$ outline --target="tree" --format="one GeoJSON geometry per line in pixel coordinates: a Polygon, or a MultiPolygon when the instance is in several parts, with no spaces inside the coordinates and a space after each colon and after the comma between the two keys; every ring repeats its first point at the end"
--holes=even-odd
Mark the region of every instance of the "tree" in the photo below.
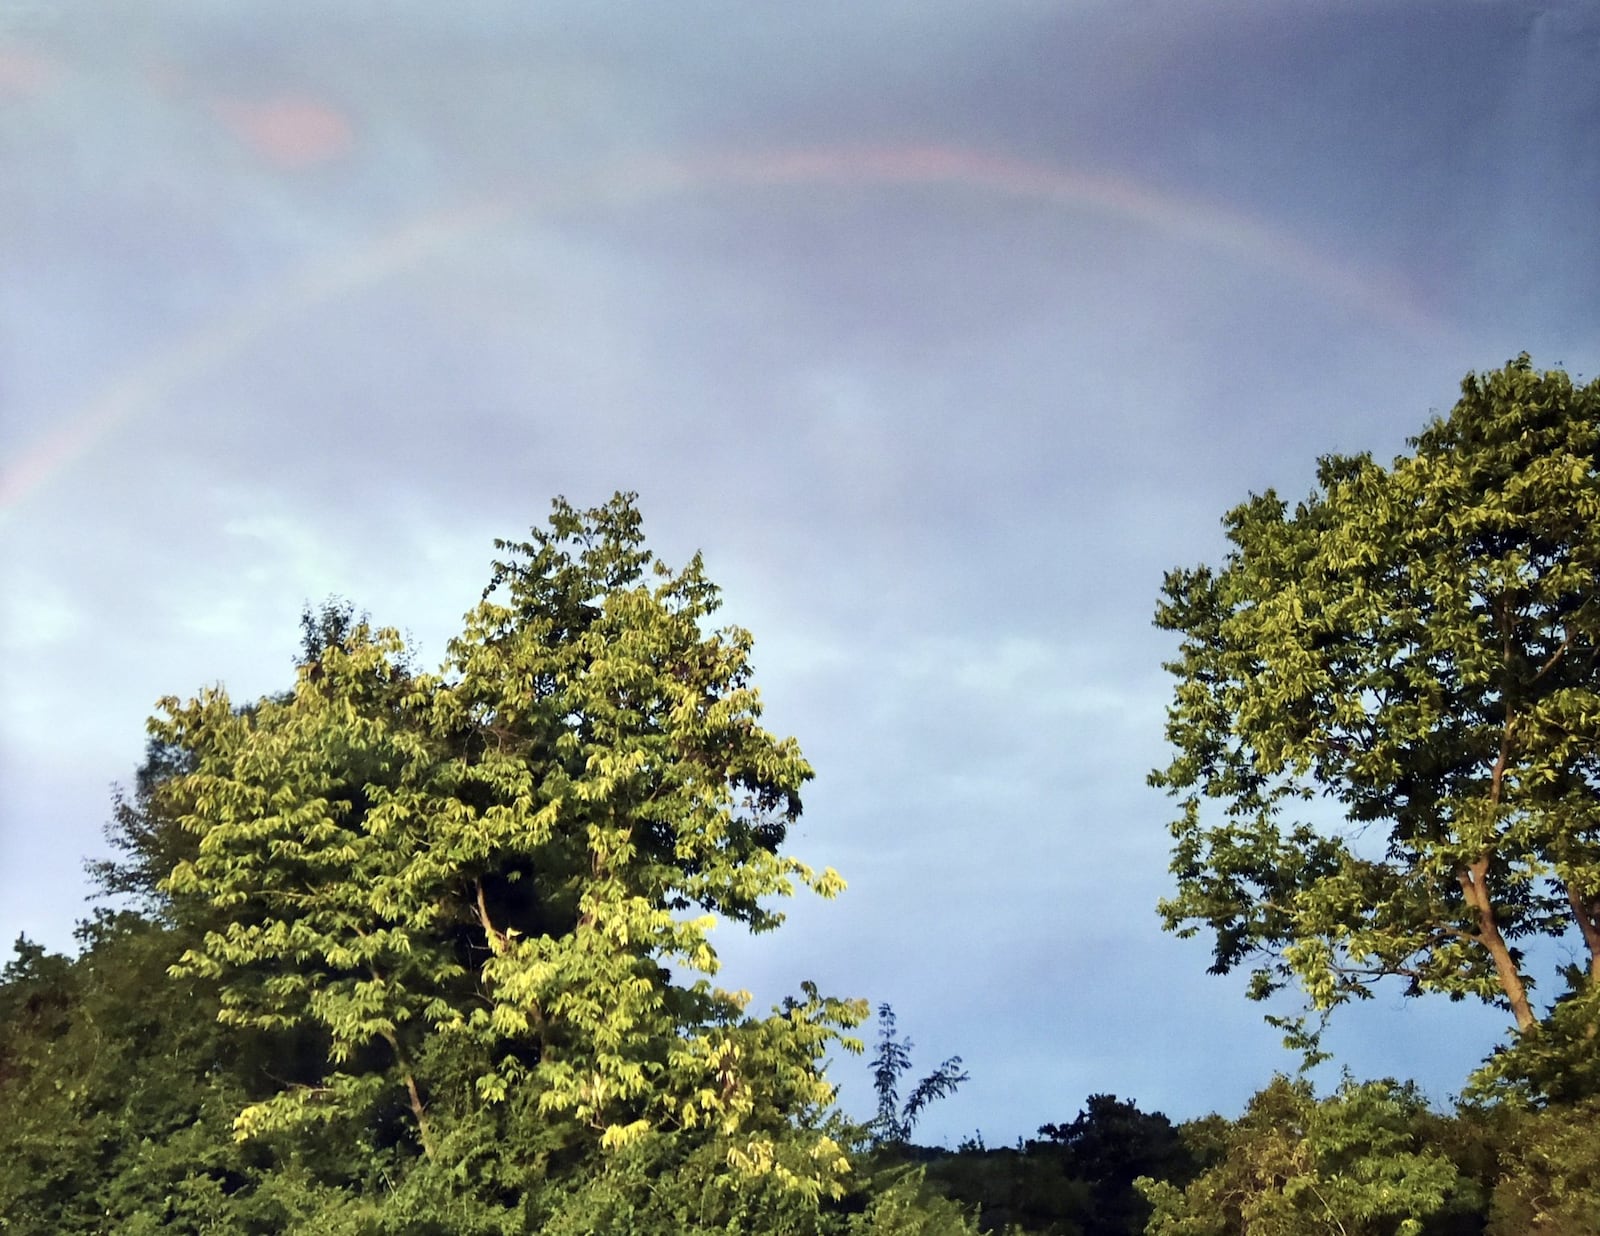
{"type": "Polygon", "coordinates": [[[173,928],[132,914],[100,914],[77,932],[84,949],[75,959],[51,956],[24,941],[0,977],[0,1023],[7,1027],[0,1053],[0,1231],[21,1236],[90,1236],[99,1232],[262,1235],[298,1230],[333,1231],[332,1214],[358,1205],[388,1165],[382,1146],[355,1140],[337,1155],[319,1147],[315,1174],[274,1170],[270,1147],[235,1144],[228,1127],[253,1078],[282,1069],[271,1044],[238,1039],[215,1022],[216,997],[204,982],[168,980],[165,972],[174,955],[173,928]],[[318,1219],[297,1230],[296,1219],[318,1219]]]}
{"type": "Polygon", "coordinates": [[[952,1094],[969,1076],[961,1068],[961,1056],[952,1056],[931,1073],[919,1081],[902,1103],[899,1093],[900,1082],[911,1070],[912,1041],[897,1036],[895,1015],[889,1003],[881,1003],[878,1010],[879,1038],[871,1062],[878,1105],[877,1113],[870,1126],[874,1145],[902,1145],[909,1142],[912,1131],[929,1103],[952,1094]]]}
{"type": "Polygon", "coordinates": [[[170,917],[174,909],[168,896],[162,892],[163,883],[178,863],[193,856],[195,840],[181,829],[163,807],[159,790],[173,777],[190,769],[190,758],[185,750],[153,740],[147,741],[145,761],[137,771],[132,796],[119,786],[113,788],[113,816],[102,831],[115,856],[86,862],[86,870],[100,897],[115,900],[157,917],[170,917]]]}
{"type": "Polygon", "coordinates": [[[745,630],[707,625],[720,601],[697,556],[677,572],[652,559],[631,494],[589,512],[561,502],[528,542],[496,542],[503,555],[439,675],[414,671],[399,635],[341,612],[306,622],[307,649],[293,693],[236,707],[221,689],[165,702],[152,734],[187,761],[161,788],[161,806],[195,842],[162,887],[223,917],[173,970],[217,982],[226,1022],[317,1035],[326,1049],[314,1073],[290,1078],[238,1114],[240,1136],[384,1118],[397,1097],[411,1121],[393,1135],[451,1180],[463,1154],[492,1153],[507,1196],[552,1162],[674,1131],[724,1139],[731,1162],[811,1192],[836,1191],[847,1160],[817,1122],[833,1096],[821,1060],[866,1010],[807,990],[765,1019],[746,1015],[749,995],[712,986],[718,960],[708,935],[719,918],[764,932],[783,920],[767,902],[804,884],[829,897],[844,883],[778,852],[812,772],[795,743],[761,729],[745,630]],[[802,1162],[782,1148],[798,1138],[802,1162]]]}
{"type": "MultiPolygon", "coordinates": [[[[197,919],[208,917],[196,904],[176,905],[168,879],[176,866],[195,857],[196,837],[183,829],[176,820],[169,782],[182,773],[194,771],[192,753],[179,746],[152,738],[147,741],[145,760],[136,772],[132,795],[119,785],[113,788],[113,814],[103,831],[114,856],[86,862],[86,869],[99,897],[120,903],[166,922],[195,926],[197,919]]],[[[331,596],[318,607],[305,606],[300,617],[301,645],[294,667],[319,674],[321,657],[331,646],[341,646],[359,625],[371,626],[367,614],[357,615],[352,602],[331,596]]],[[[277,697],[281,704],[292,700],[292,691],[277,697]]]]}
{"type": "Polygon", "coordinates": [[[1512,1110],[1499,1112],[1498,1177],[1493,1184],[1487,1236],[1523,1236],[1526,1232],[1548,1236],[1583,1236],[1600,1230],[1600,1152],[1596,1149],[1595,1130],[1600,1119],[1600,1098],[1590,1098],[1571,1105],[1551,1105],[1539,1111],[1512,1110]]]}
{"type": "MultiPolygon", "coordinates": [[[[874,1188],[858,1173],[841,1203],[822,1205],[772,1172],[752,1176],[728,1171],[727,1152],[739,1142],[695,1130],[655,1135],[561,1171],[513,1176],[516,1143],[531,1132],[505,1120],[485,1146],[470,1146],[457,1130],[443,1162],[416,1158],[394,1140],[394,1120],[237,1141],[229,1129],[253,1082],[291,1074],[280,1037],[217,1024],[215,992],[204,981],[169,979],[165,972],[185,929],[129,913],[101,914],[78,931],[84,949],[75,959],[51,955],[24,939],[0,978],[0,1232],[22,1236],[89,1236],[101,1233],[255,1236],[321,1233],[493,1236],[524,1232],[693,1236],[747,1232],[773,1236],[822,1236],[971,1233],[958,1210],[907,1180],[874,1188]]],[[[774,1137],[774,1152],[794,1175],[813,1171],[814,1140],[800,1129],[774,1137]]]]}
{"type": "Polygon", "coordinates": [[[1243,1117],[1226,1133],[1224,1158],[1183,1189],[1173,1183],[1143,1178],[1137,1183],[1155,1208],[1146,1231],[1152,1236],[1298,1236],[1316,1231],[1344,1236],[1421,1236],[1426,1220],[1458,1204],[1463,1187],[1456,1164],[1427,1145],[1425,1131],[1429,1112],[1412,1088],[1387,1081],[1355,1084],[1347,1079],[1334,1096],[1318,1102],[1308,1083],[1279,1077],[1252,1098],[1243,1117]]]}
{"type": "Polygon", "coordinates": [[[1560,946],[1579,952],[1564,1017],[1563,1051],[1594,1054],[1600,972],[1600,381],[1576,387],[1563,372],[1536,372],[1525,355],[1487,376],[1467,375],[1456,407],[1410,442],[1413,451],[1384,468],[1365,455],[1321,459],[1316,490],[1292,510],[1269,489],[1224,518],[1231,549],[1223,565],[1169,573],[1156,624],[1182,635],[1167,731],[1176,755],[1151,781],[1180,800],[1172,865],[1178,890],[1160,909],[1169,930],[1213,933],[1215,973],[1249,965],[1256,999],[1296,980],[1318,1012],[1370,995],[1375,981],[1398,975],[1408,993],[1480,998],[1509,1010],[1518,1034],[1495,1067],[1503,1078],[1526,1077],[1525,1054],[1553,1035],[1533,992],[1540,977],[1560,972],[1560,946]]]}
{"type": "Polygon", "coordinates": [[[1184,1184],[1195,1174],[1196,1165],[1176,1128],[1164,1114],[1142,1112],[1135,1103],[1107,1094],[1092,1094],[1073,1121],[1065,1125],[1048,1124],[1039,1128],[1040,1140],[1028,1143],[1028,1154],[1054,1154],[1060,1157],[1064,1174],[1090,1185],[1090,1202],[1079,1220],[1084,1236],[1136,1236],[1144,1231],[1151,1207],[1133,1186],[1142,1177],[1184,1184]]]}
{"type": "Polygon", "coordinates": [[[963,1141],[956,1153],[926,1152],[927,1181],[946,1196],[976,1211],[982,1231],[1049,1236],[1133,1236],[1144,1231],[1152,1210],[1137,1181],[1159,1180],[1181,1189],[1222,1154],[1199,1152],[1189,1144],[1191,1131],[1199,1127],[1216,1144],[1223,1136],[1211,1126],[1231,1127],[1219,1117],[1179,1130],[1162,1113],[1144,1113],[1134,1104],[1106,1094],[1094,1094],[1071,1122],[1041,1126],[1040,1137],[1009,1147],[989,1148],[980,1135],[963,1141]]]}

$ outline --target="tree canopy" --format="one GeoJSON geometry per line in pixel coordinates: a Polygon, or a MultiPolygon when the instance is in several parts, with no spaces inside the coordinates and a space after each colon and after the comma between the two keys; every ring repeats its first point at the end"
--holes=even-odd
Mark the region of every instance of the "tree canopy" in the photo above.
{"type": "Polygon", "coordinates": [[[1175,756],[1152,780],[1179,800],[1172,868],[1178,888],[1160,908],[1169,929],[1212,933],[1215,971],[1251,966],[1256,998],[1295,980],[1320,1012],[1368,994],[1386,975],[1403,979],[1407,993],[1480,998],[1508,1009],[1519,1035],[1495,1067],[1536,1090],[1599,1082],[1593,1032],[1600,967],[1600,381],[1576,386],[1562,371],[1536,372],[1525,354],[1494,373],[1466,376],[1460,401],[1386,468],[1367,455],[1322,458],[1315,491],[1292,508],[1269,489],[1226,514],[1229,551],[1223,564],[1169,573],[1156,624],[1182,635],[1167,731],[1175,756]],[[1535,984],[1565,977],[1567,999],[1540,1006],[1535,984]],[[1564,966],[1563,946],[1582,960],[1564,966]]]}
{"type": "Polygon", "coordinates": [[[1458,1166],[1431,1144],[1438,1123],[1412,1088],[1387,1081],[1357,1084],[1347,1079],[1335,1095],[1318,1102],[1308,1082],[1278,1078],[1252,1098],[1243,1116],[1224,1132],[1221,1159],[1182,1190],[1170,1182],[1142,1179],[1138,1184],[1154,1205],[1147,1236],[1297,1236],[1309,1232],[1335,1232],[1347,1236],[1422,1236],[1431,1217],[1471,1206],[1458,1166]]]}
{"type": "MultiPolygon", "coordinates": [[[[306,613],[292,690],[239,702],[219,688],[162,703],[132,794],[117,793],[108,834],[117,857],[89,865],[102,893],[122,903],[81,925],[75,959],[21,940],[0,984],[0,1230],[39,1236],[107,1231],[355,1236],[711,1236],[954,1236],[981,1230],[1052,1236],[1221,1236],[1314,1230],[1419,1236],[1595,1231],[1600,1189],[1592,1129],[1600,1108],[1600,478],[1600,384],[1581,387],[1522,358],[1463,384],[1463,399],[1387,467],[1366,456],[1323,458],[1315,491],[1292,509],[1269,491],[1229,513],[1226,561],[1168,575],[1157,622],[1181,635],[1168,767],[1151,776],[1179,800],[1167,927],[1212,936],[1215,970],[1248,967],[1257,998],[1296,983],[1323,1015],[1384,982],[1503,1005],[1516,1030],[1453,1116],[1431,1110],[1411,1084],[1351,1080],[1319,1099],[1308,1081],[1273,1080],[1234,1122],[1213,1115],[1179,1125],[1106,1093],[1011,1150],[972,1140],[950,1153],[911,1144],[918,1115],[967,1079],[953,1056],[901,1097],[913,1059],[886,1003],[872,1062],[878,1117],[855,1124],[838,1111],[823,1067],[831,1050],[855,1050],[866,1003],[825,997],[809,982],[765,1016],[718,983],[714,928],[771,931],[801,886],[830,897],[843,883],[783,851],[811,771],[796,743],[763,728],[747,631],[713,624],[720,598],[697,556],[679,570],[654,560],[631,494],[586,511],[557,500],[549,523],[501,552],[439,671],[423,672],[400,636],[338,600],[306,613]]],[[[1314,1051],[1317,1033],[1289,1018],[1290,1038],[1314,1051]]]]}
{"type": "Polygon", "coordinates": [[[741,1164],[811,1189],[837,1190],[845,1162],[839,1146],[818,1129],[801,1169],[775,1158],[774,1130],[814,1120],[833,1099],[820,1062],[866,1009],[807,991],[765,1019],[747,1015],[748,994],[716,987],[711,930],[719,919],[764,932],[783,920],[769,902],[805,885],[828,897],[844,886],[833,870],[815,871],[779,850],[812,772],[795,743],[763,730],[745,630],[708,625],[720,601],[698,558],[676,571],[652,559],[631,495],[585,512],[557,500],[549,525],[524,542],[501,542],[490,584],[437,675],[416,671],[398,634],[350,617],[307,627],[307,653],[292,693],[239,706],[220,689],[164,703],[153,736],[185,759],[161,787],[165,808],[195,843],[162,884],[171,898],[204,906],[210,927],[173,970],[217,983],[226,1022],[265,1031],[303,1032],[326,1039],[326,1065],[290,1079],[237,1114],[241,1136],[340,1120],[401,1096],[413,1119],[409,1139],[426,1157],[474,1133],[485,1107],[536,1111],[547,1132],[540,1154],[591,1138],[614,1149],[653,1131],[715,1129],[741,1164]]]}

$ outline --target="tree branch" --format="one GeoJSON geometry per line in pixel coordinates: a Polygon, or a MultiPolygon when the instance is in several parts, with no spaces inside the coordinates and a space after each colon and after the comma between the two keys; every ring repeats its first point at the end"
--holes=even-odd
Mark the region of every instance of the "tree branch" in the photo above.
{"type": "Polygon", "coordinates": [[[1592,980],[1600,984],[1600,922],[1599,905],[1586,903],[1573,880],[1567,880],[1565,884],[1565,890],[1576,920],[1590,953],[1590,972],[1592,980]]]}
{"type": "Polygon", "coordinates": [[[1553,654],[1533,676],[1526,685],[1531,685],[1537,682],[1559,662],[1570,647],[1573,641],[1573,632],[1569,631],[1553,654]]]}
{"type": "Polygon", "coordinates": [[[485,893],[481,877],[474,879],[475,889],[475,908],[478,919],[485,932],[487,944],[495,955],[502,955],[510,944],[508,936],[496,928],[492,922],[487,908],[485,893]]]}

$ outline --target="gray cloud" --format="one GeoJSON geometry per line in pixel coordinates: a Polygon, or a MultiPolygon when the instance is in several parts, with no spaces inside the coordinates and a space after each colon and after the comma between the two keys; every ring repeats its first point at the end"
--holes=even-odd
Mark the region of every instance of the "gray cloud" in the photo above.
{"type": "MultiPolygon", "coordinates": [[[[492,541],[539,520],[555,492],[585,503],[637,487],[652,535],[670,560],[704,548],[734,620],[752,628],[772,724],[799,737],[821,773],[794,844],[853,883],[838,905],[798,904],[785,932],[724,943],[730,973],[774,1001],[799,978],[893,1003],[930,1064],[961,1051],[975,1080],[928,1128],[1002,1141],[1073,1113],[1088,1090],[1116,1090],[1181,1115],[1237,1106],[1284,1058],[1234,982],[1206,978],[1204,950],[1162,937],[1152,907],[1164,889],[1167,805],[1143,783],[1161,753],[1165,642],[1148,624],[1162,570],[1220,553],[1219,514],[1253,489],[1305,490],[1322,451],[1398,452],[1469,367],[1491,368],[1520,350],[1593,373],[1600,330],[1600,151],[1593,14],[1580,6],[1282,5],[981,4],[814,5],[780,22],[752,6],[278,7],[242,21],[233,6],[145,6],[134,15],[38,7],[0,28],[0,323],[0,444],[11,494],[1,512],[0,929],[67,946],[113,779],[132,775],[152,701],[221,678],[242,698],[286,681],[300,603],[336,591],[414,634],[431,662],[482,584],[492,541]]],[[[1499,1033],[1495,1017],[1374,1002],[1338,1034],[1356,1071],[1413,1073],[1442,1096],[1499,1033]]],[[[853,1107],[866,1108],[860,1065],[841,1064],[853,1107]]]]}

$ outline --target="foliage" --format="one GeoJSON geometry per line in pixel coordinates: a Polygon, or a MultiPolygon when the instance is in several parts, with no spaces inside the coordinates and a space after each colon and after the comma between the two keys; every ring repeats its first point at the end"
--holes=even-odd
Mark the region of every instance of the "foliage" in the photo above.
{"type": "Polygon", "coordinates": [[[273,1233],[293,1229],[295,1215],[327,1210],[327,1202],[374,1185],[384,1157],[370,1142],[353,1141],[343,1155],[321,1153],[318,1173],[288,1172],[269,1182],[270,1148],[239,1146],[230,1135],[230,1123],[252,1074],[286,1068],[285,1045],[257,1039],[227,1043],[215,1019],[217,997],[203,982],[171,982],[164,973],[180,946],[170,927],[124,914],[99,917],[80,932],[86,948],[75,960],[51,955],[23,941],[0,979],[0,1017],[7,1027],[0,1078],[0,1231],[41,1236],[100,1233],[273,1233]]]}
{"type": "MultiPolygon", "coordinates": [[[[967,1212],[981,1215],[982,1230],[1077,1236],[1140,1231],[1123,1182],[1142,1170],[1144,1188],[1163,1203],[1155,1233],[1331,1230],[1397,1232],[1412,1217],[1427,1236],[1591,1233],[1600,1204],[1600,1153],[1591,1134],[1600,1111],[1594,1099],[1530,1109],[1503,1101],[1436,1116],[1406,1086],[1353,1086],[1318,1104],[1303,1083],[1274,1082],[1237,1123],[1211,1117],[1179,1126],[1109,1095],[1092,1095],[1075,1118],[1014,1149],[986,1149],[977,1138],[955,1155],[891,1147],[849,1178],[837,1201],[788,1187],[776,1170],[758,1175],[729,1171],[728,1157],[745,1143],[700,1129],[649,1134],[617,1152],[572,1151],[562,1126],[541,1118],[532,1094],[496,1104],[446,1102],[461,1089],[442,1085],[432,1113],[441,1144],[432,1160],[405,1152],[406,1105],[393,1099],[336,1126],[237,1142],[231,1118],[252,1091],[320,1064],[326,1042],[249,1032],[216,1023],[217,992],[199,980],[170,981],[164,970],[186,943],[182,928],[126,914],[102,916],[83,928],[84,952],[70,960],[23,941],[0,977],[0,1014],[9,1030],[0,1043],[0,1231],[33,1235],[107,1232],[314,1233],[498,1236],[532,1230],[635,1233],[957,1233],[977,1230],[967,1212]],[[1444,1201],[1429,1215],[1429,1188],[1444,1201]]],[[[804,1174],[815,1143],[810,1129],[773,1130],[772,1153],[794,1178],[804,1174]]],[[[854,1139],[832,1116],[820,1128],[841,1145],[854,1139]]],[[[428,1075],[450,1077],[450,1061],[429,1057],[428,1075]]],[[[434,1045],[446,1054],[462,1044],[442,1035],[434,1045]]]]}
{"type": "MultiPolygon", "coordinates": [[[[594,1172],[571,1178],[567,1188],[548,1191],[527,1230],[583,1236],[706,1236],[716,1233],[757,1233],[774,1236],[967,1236],[974,1230],[959,1207],[925,1190],[918,1174],[901,1175],[872,1187],[859,1178],[839,1202],[816,1206],[772,1176],[744,1178],[728,1174],[723,1144],[715,1141],[684,1152],[693,1143],[676,1134],[646,1138],[611,1157],[594,1172]]],[[[778,1153],[795,1156],[791,1171],[803,1171],[804,1145],[793,1141],[778,1153]]]]}
{"type": "Polygon", "coordinates": [[[1024,1232],[1034,1236],[1082,1236],[1084,1219],[1093,1211],[1092,1184],[1068,1174],[1059,1155],[1045,1154],[1020,1147],[985,1147],[971,1142],[953,1154],[933,1154],[925,1165],[926,1179],[940,1194],[975,1212],[981,1232],[1024,1232]]]}
{"type": "Polygon", "coordinates": [[[962,1206],[928,1191],[921,1173],[913,1173],[894,1181],[874,1194],[861,1213],[852,1216],[845,1231],[850,1236],[970,1236],[977,1231],[962,1206]]]}
{"type": "Polygon", "coordinates": [[[1517,1110],[1502,1113],[1498,1140],[1499,1159],[1489,1215],[1488,1236],[1589,1236],[1600,1229],[1600,1149],[1594,1132],[1600,1124],[1600,1099],[1590,1098],[1574,1104],[1551,1106],[1539,1111],[1517,1110]]]}
{"type": "Polygon", "coordinates": [[[102,913],[82,929],[83,953],[68,960],[23,940],[0,981],[0,1231],[38,1236],[102,1231],[357,1236],[504,1236],[531,1231],[947,1236],[972,1230],[960,1210],[912,1179],[872,1179],[849,1161],[861,1133],[834,1112],[823,1059],[865,1015],[865,1005],[826,998],[809,983],[765,1017],[747,1013],[748,995],[716,989],[710,931],[718,921],[768,931],[783,920],[772,902],[802,884],[830,896],[843,882],[779,853],[810,771],[794,742],[761,729],[745,631],[709,625],[719,599],[697,559],[678,572],[653,563],[629,496],[584,513],[558,502],[549,528],[510,545],[439,675],[418,673],[400,640],[337,600],[306,614],[294,690],[236,706],[220,689],[164,706],[132,795],[118,794],[108,832],[114,858],[90,866],[103,896],[132,909],[102,913]]]}
{"type": "Polygon", "coordinates": [[[1170,1182],[1142,1179],[1140,1187],[1155,1209],[1146,1232],[1151,1236],[1299,1236],[1317,1231],[1352,1236],[1421,1236],[1425,1220],[1463,1199],[1462,1183],[1455,1163],[1427,1145],[1428,1112],[1413,1089],[1390,1082],[1356,1083],[1347,1080],[1335,1095],[1318,1103],[1308,1083],[1279,1077],[1251,1100],[1246,1112],[1226,1136],[1224,1158],[1184,1188],[1170,1182]]]}
{"type": "Polygon", "coordinates": [[[113,790],[113,815],[103,832],[115,856],[86,862],[87,873],[101,898],[121,902],[151,916],[169,917],[174,907],[161,887],[177,864],[194,856],[196,840],[178,827],[159,799],[159,789],[178,774],[193,770],[191,755],[180,747],[151,740],[147,742],[145,760],[137,772],[132,796],[119,786],[113,790]]]}
{"type": "Polygon", "coordinates": [[[899,1094],[900,1081],[911,1071],[912,1041],[897,1037],[896,1020],[891,1005],[883,1003],[878,1008],[879,1036],[871,1063],[879,1109],[870,1127],[872,1141],[879,1146],[907,1143],[922,1113],[929,1103],[954,1093],[961,1083],[969,1079],[967,1073],[961,1070],[961,1056],[952,1056],[919,1081],[902,1104],[899,1094]]]}
{"type": "Polygon", "coordinates": [[[1524,1029],[1511,1043],[1498,1047],[1475,1076],[1468,1092],[1479,1097],[1501,1094],[1523,1101],[1577,1102],[1587,1096],[1600,1096],[1600,986],[1580,967],[1568,966],[1562,972],[1568,987],[1540,1021],[1524,1029]]]}
{"type": "MultiPolygon", "coordinates": [[[[44,1236],[155,1232],[215,1236],[504,1236],[531,1231],[599,1233],[765,1233],[813,1236],[884,1233],[950,1236],[971,1231],[958,1210],[905,1179],[875,1189],[857,1174],[838,1203],[792,1188],[776,1170],[754,1176],[729,1170],[729,1155],[747,1149],[740,1140],[694,1132],[650,1134],[619,1150],[554,1163],[547,1152],[556,1145],[530,1105],[511,1119],[515,1103],[481,1107],[477,1123],[440,1112],[441,1150],[433,1160],[394,1153],[395,1104],[366,1124],[240,1142],[231,1135],[232,1116],[253,1085],[294,1071],[292,1043],[218,1024],[216,993],[198,980],[172,981],[164,971],[184,943],[173,925],[126,914],[102,917],[83,929],[84,950],[76,959],[55,956],[24,940],[0,977],[0,1013],[9,1031],[0,1044],[0,1232],[44,1236]]],[[[772,1152],[794,1179],[811,1170],[816,1140],[807,1128],[773,1131],[772,1152]]],[[[841,1142],[851,1136],[833,1117],[824,1127],[841,1142]]]]}
{"type": "MultiPolygon", "coordinates": [[[[794,743],[760,729],[746,631],[703,629],[719,600],[698,559],[676,572],[651,559],[631,497],[585,513],[557,501],[549,529],[498,547],[506,554],[439,676],[412,671],[398,635],[349,618],[312,629],[294,693],[237,708],[219,688],[186,703],[168,699],[153,734],[193,762],[162,789],[195,848],[162,885],[171,896],[198,899],[228,919],[183,956],[174,973],[217,981],[227,1022],[267,1030],[309,1030],[328,1036],[327,1069],[245,1108],[235,1122],[242,1137],[336,1122],[401,1092],[415,1120],[409,1143],[431,1156],[446,1130],[432,1128],[432,1110],[458,1122],[481,1107],[534,1097],[538,1119],[614,1149],[656,1130],[707,1128],[744,1139],[728,1154],[752,1173],[790,1171],[769,1147],[772,1129],[813,1118],[833,1097],[818,1064],[861,1010],[814,993],[763,1020],[744,1015],[748,996],[712,987],[717,961],[708,936],[718,917],[765,931],[782,920],[762,899],[791,893],[798,881],[830,897],[843,882],[777,852],[811,771],[794,743]]],[[[836,1144],[820,1132],[796,1188],[834,1190],[846,1165],[836,1144]]]]}
{"type": "Polygon", "coordinates": [[[965,1141],[955,1154],[927,1153],[927,1180],[947,1196],[976,1210],[983,1231],[1014,1231],[1050,1236],[1139,1236],[1151,1209],[1133,1183],[1140,1177],[1155,1177],[1183,1185],[1201,1166],[1178,1130],[1161,1113],[1148,1113],[1111,1095],[1093,1094],[1072,1122],[1042,1126],[1039,1137],[1011,1148],[988,1148],[979,1137],[965,1141]]]}
{"type": "Polygon", "coordinates": [[[1151,1209],[1134,1184],[1142,1176],[1183,1184],[1193,1175],[1196,1164],[1180,1133],[1164,1114],[1143,1112],[1135,1104],[1108,1094],[1093,1094],[1073,1121],[1065,1125],[1048,1124],[1039,1129],[1042,1140],[1028,1143],[1029,1154],[1058,1153],[1065,1175],[1089,1185],[1089,1204],[1080,1221],[1083,1236],[1137,1236],[1142,1233],[1151,1209]]]}
{"type": "Polygon", "coordinates": [[[420,673],[400,638],[337,600],[306,614],[294,690],[237,705],[218,689],[164,708],[131,795],[118,793],[109,835],[116,857],[90,866],[110,909],[82,926],[75,959],[21,941],[0,982],[0,1232],[503,1236],[519,1232],[950,1236],[979,1230],[1071,1236],[1151,1236],[1587,1234],[1600,1228],[1600,1044],[1593,925],[1597,904],[1594,538],[1597,396],[1521,362],[1465,385],[1463,402],[1388,470],[1363,459],[1323,461],[1322,489],[1291,515],[1269,493],[1229,516],[1236,549],[1224,569],[1172,575],[1161,619],[1185,636],[1170,727],[1177,758],[1157,779],[1184,800],[1168,926],[1215,931],[1217,969],[1252,964],[1258,996],[1296,978],[1324,1013],[1395,973],[1413,990],[1500,1000],[1521,1028],[1481,1071],[1475,1102],[1450,1117],[1431,1112],[1409,1085],[1349,1082],[1320,1102],[1306,1083],[1276,1079],[1235,1123],[1215,1116],[1181,1126],[1104,1093],[1016,1149],[927,1152],[908,1140],[925,1106],[967,1080],[954,1056],[901,1097],[913,1053],[885,1003],[873,1063],[880,1112],[865,1132],[835,1114],[822,1065],[866,1012],[807,985],[764,1017],[715,984],[714,924],[775,928],[778,896],[843,886],[779,852],[811,772],[794,743],[762,729],[745,631],[710,626],[719,601],[697,558],[676,572],[652,560],[630,497],[581,513],[558,501],[549,527],[509,545],[439,674],[420,673]],[[1564,932],[1582,960],[1561,970],[1567,992],[1534,1014],[1532,942],[1564,932]],[[1343,812],[1337,829],[1307,803],[1322,793],[1343,812]]]}
{"type": "MultiPolygon", "coordinates": [[[[1292,511],[1271,490],[1230,511],[1225,521],[1232,548],[1223,566],[1170,572],[1156,623],[1183,636],[1167,730],[1175,759],[1151,779],[1181,801],[1172,866],[1178,891],[1160,907],[1167,926],[1185,936],[1207,928],[1214,937],[1214,971],[1250,965],[1254,998],[1297,980],[1317,1011],[1368,996],[1378,979],[1400,976],[1408,993],[1480,998],[1508,1009],[1524,1039],[1538,1024],[1534,941],[1572,938],[1584,953],[1576,993],[1593,1029],[1591,991],[1600,977],[1600,385],[1576,386],[1561,372],[1536,373],[1525,355],[1495,373],[1465,378],[1460,402],[1386,469],[1365,455],[1321,459],[1316,490],[1292,511]],[[1331,827],[1321,798],[1343,818],[1331,827]]],[[[1519,1072],[1536,1085],[1551,1068],[1535,1060],[1519,1072]]],[[[1564,1033],[1548,1026],[1546,1049],[1564,1033]]],[[[1566,1034],[1575,1049],[1593,1040],[1566,1034]]]]}

